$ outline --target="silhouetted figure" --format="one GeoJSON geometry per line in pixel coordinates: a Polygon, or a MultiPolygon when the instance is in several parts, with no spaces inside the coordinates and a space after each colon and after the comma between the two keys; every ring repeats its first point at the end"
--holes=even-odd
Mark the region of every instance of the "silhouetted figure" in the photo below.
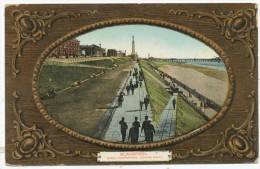
{"type": "Polygon", "coordinates": [[[132,79],[130,79],[130,84],[129,82],[130,86],[133,85],[132,79]]]}
{"type": "Polygon", "coordinates": [[[132,95],[134,95],[135,86],[134,85],[130,85],[130,88],[132,92],[132,95]]]}
{"type": "Polygon", "coordinates": [[[134,125],[135,131],[134,129],[136,136],[137,134],[136,140],[136,144],[138,142],[139,134],[140,122],[138,121],[138,117],[135,117],[135,121],[131,124],[134,125]]]}
{"type": "Polygon", "coordinates": [[[139,103],[140,106],[140,110],[142,110],[143,104],[144,104],[142,100],[141,99],[139,103]]]}
{"type": "Polygon", "coordinates": [[[176,99],[174,97],[172,104],[173,102],[173,110],[175,110],[176,103],[176,99]]]}
{"type": "Polygon", "coordinates": [[[123,98],[125,94],[122,92],[121,91],[118,97],[118,106],[122,107],[122,104],[124,100],[124,98],[123,98]]]}
{"type": "Polygon", "coordinates": [[[132,73],[132,72],[130,69],[130,77],[132,73]]]}
{"type": "Polygon", "coordinates": [[[144,131],[145,137],[145,141],[148,141],[147,126],[148,128],[148,116],[145,116],[145,120],[143,121],[141,129],[141,134],[143,130],[144,131]]]}
{"type": "Polygon", "coordinates": [[[131,94],[130,93],[130,85],[127,85],[126,87],[127,95],[131,94]]]}
{"type": "Polygon", "coordinates": [[[140,87],[142,87],[142,81],[139,82],[140,87]]]}
{"type": "Polygon", "coordinates": [[[149,99],[147,95],[144,99],[145,109],[147,110],[149,102],[149,99]]]}
{"type": "Polygon", "coordinates": [[[151,120],[148,120],[147,123],[148,123],[147,128],[147,142],[153,142],[153,136],[155,132],[154,126],[151,124],[151,120]]]}
{"type": "Polygon", "coordinates": [[[139,82],[137,80],[135,83],[135,88],[139,88],[138,87],[139,82]]]}
{"type": "Polygon", "coordinates": [[[131,140],[131,143],[137,143],[138,138],[136,137],[138,136],[135,131],[135,127],[133,124],[129,131],[128,140],[132,139],[131,140]]]}
{"type": "Polygon", "coordinates": [[[122,117],[121,121],[118,123],[121,125],[121,129],[122,141],[123,143],[125,141],[126,133],[128,126],[126,122],[124,121],[124,117],[122,117]]]}

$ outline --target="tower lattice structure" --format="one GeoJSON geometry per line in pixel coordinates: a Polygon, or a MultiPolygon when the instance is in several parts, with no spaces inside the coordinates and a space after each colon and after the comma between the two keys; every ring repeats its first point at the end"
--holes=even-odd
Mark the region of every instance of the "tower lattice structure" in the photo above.
{"type": "Polygon", "coordinates": [[[134,36],[132,36],[132,53],[130,54],[135,55],[135,45],[134,36]]]}

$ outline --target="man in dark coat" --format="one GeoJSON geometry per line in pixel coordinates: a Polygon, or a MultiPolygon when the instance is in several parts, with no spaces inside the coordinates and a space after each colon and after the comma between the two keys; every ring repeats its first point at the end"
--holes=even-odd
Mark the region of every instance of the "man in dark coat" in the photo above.
{"type": "Polygon", "coordinates": [[[137,80],[135,83],[135,88],[139,88],[138,87],[139,82],[137,80]]]}
{"type": "Polygon", "coordinates": [[[131,78],[130,81],[130,86],[133,85],[133,82],[131,78]]]}
{"type": "Polygon", "coordinates": [[[144,99],[145,109],[147,110],[149,102],[148,96],[147,95],[144,99]]]}
{"type": "Polygon", "coordinates": [[[127,85],[126,87],[127,95],[129,95],[130,91],[130,85],[127,85]]]}
{"type": "Polygon", "coordinates": [[[140,105],[140,110],[142,110],[143,104],[144,104],[142,100],[141,99],[139,103],[140,105]]]}
{"type": "Polygon", "coordinates": [[[175,110],[176,103],[176,99],[174,97],[173,102],[173,110],[175,110]]]}
{"type": "Polygon", "coordinates": [[[139,82],[140,87],[142,87],[142,81],[139,82]]]}
{"type": "Polygon", "coordinates": [[[145,116],[145,120],[143,121],[141,129],[141,134],[143,130],[144,131],[145,137],[145,141],[148,141],[148,139],[147,135],[148,137],[147,133],[148,121],[148,116],[145,116]]]}
{"type": "Polygon", "coordinates": [[[121,125],[121,129],[122,141],[123,143],[125,141],[126,133],[126,131],[128,127],[127,123],[124,121],[124,117],[122,117],[121,121],[118,123],[121,125]]]}
{"type": "Polygon", "coordinates": [[[133,84],[131,85],[130,83],[130,88],[132,92],[132,95],[134,95],[135,86],[133,84]]]}
{"type": "Polygon", "coordinates": [[[151,124],[151,120],[148,120],[147,123],[148,123],[147,128],[147,142],[153,142],[153,135],[155,132],[154,126],[151,124]]]}
{"type": "Polygon", "coordinates": [[[136,135],[137,135],[135,142],[137,143],[138,142],[139,134],[140,122],[138,121],[138,117],[135,117],[135,121],[131,124],[134,125],[135,130],[134,130],[136,135]]]}
{"type": "Polygon", "coordinates": [[[137,136],[135,131],[135,127],[133,124],[129,131],[128,140],[130,140],[132,144],[133,143],[137,143],[136,139],[137,141],[137,136]]]}

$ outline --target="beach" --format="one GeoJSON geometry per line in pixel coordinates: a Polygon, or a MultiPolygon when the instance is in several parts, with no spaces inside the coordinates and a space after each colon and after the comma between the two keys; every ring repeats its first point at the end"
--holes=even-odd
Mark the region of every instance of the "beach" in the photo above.
{"type": "Polygon", "coordinates": [[[159,69],[164,72],[175,78],[179,81],[185,84],[189,87],[196,90],[196,91],[212,100],[213,101],[222,106],[225,101],[228,89],[228,83],[208,76],[191,68],[186,68],[178,66],[169,65],[165,65],[159,68],[159,69]]]}

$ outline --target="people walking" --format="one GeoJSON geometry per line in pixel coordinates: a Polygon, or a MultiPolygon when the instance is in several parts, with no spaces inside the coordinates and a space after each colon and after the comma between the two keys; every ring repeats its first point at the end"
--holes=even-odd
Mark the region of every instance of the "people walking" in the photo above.
{"type": "Polygon", "coordinates": [[[142,81],[139,82],[140,87],[142,87],[142,81]]]}
{"type": "Polygon", "coordinates": [[[130,93],[130,87],[129,83],[126,87],[127,95],[131,94],[130,93]]]}
{"type": "Polygon", "coordinates": [[[121,128],[122,142],[124,142],[125,141],[126,133],[128,126],[126,122],[124,121],[124,117],[122,117],[121,121],[118,123],[122,126],[119,128],[121,128]]]}
{"type": "Polygon", "coordinates": [[[134,84],[133,83],[132,79],[130,79],[130,83],[129,84],[130,86],[134,84]]]}
{"type": "Polygon", "coordinates": [[[121,107],[122,107],[122,104],[124,100],[124,98],[123,98],[125,94],[122,92],[121,91],[118,97],[118,106],[121,107]]]}
{"type": "Polygon", "coordinates": [[[176,103],[176,99],[174,97],[172,104],[173,102],[173,110],[175,110],[176,103]]]}
{"type": "Polygon", "coordinates": [[[137,80],[135,83],[135,88],[139,88],[138,87],[139,82],[137,80]]]}
{"type": "Polygon", "coordinates": [[[149,99],[147,95],[144,99],[145,109],[147,110],[149,102],[149,99]]]}
{"type": "Polygon", "coordinates": [[[142,100],[141,99],[139,103],[140,106],[140,110],[142,110],[143,104],[144,104],[142,100]]]}
{"type": "Polygon", "coordinates": [[[148,120],[147,123],[148,123],[147,128],[147,142],[153,142],[153,136],[155,132],[154,126],[151,124],[151,120],[148,120]]]}
{"type": "Polygon", "coordinates": [[[137,143],[138,142],[139,134],[140,122],[138,121],[138,117],[135,117],[135,121],[131,124],[134,125],[135,130],[134,128],[134,130],[136,135],[136,139],[135,142],[137,143]]]}
{"type": "Polygon", "coordinates": [[[148,116],[145,116],[145,120],[143,121],[141,129],[141,134],[143,130],[144,131],[145,139],[145,141],[148,141],[147,126],[148,128],[148,116]]]}
{"type": "Polygon", "coordinates": [[[137,136],[135,131],[135,127],[132,123],[132,127],[129,129],[128,140],[130,140],[131,143],[137,143],[137,139],[138,141],[137,136]]]}
{"type": "Polygon", "coordinates": [[[134,95],[135,86],[133,84],[131,85],[130,83],[130,88],[132,92],[132,95],[134,95]]]}

